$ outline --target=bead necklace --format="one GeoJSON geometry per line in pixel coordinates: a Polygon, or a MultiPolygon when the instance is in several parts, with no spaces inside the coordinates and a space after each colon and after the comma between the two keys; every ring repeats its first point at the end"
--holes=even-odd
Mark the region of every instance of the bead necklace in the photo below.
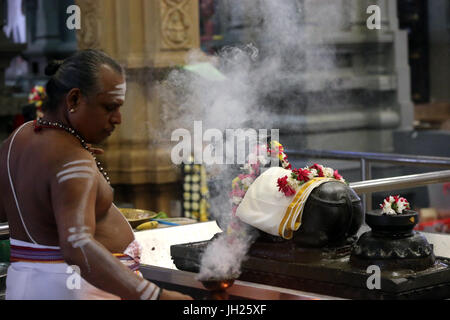
{"type": "Polygon", "coordinates": [[[35,129],[34,129],[36,132],[41,130],[43,128],[51,128],[60,129],[64,130],[77,138],[80,142],[83,148],[90,152],[94,159],[99,170],[102,174],[103,176],[106,180],[109,185],[110,183],[110,179],[108,175],[104,169],[101,165],[101,163],[97,161],[97,159],[93,152],[89,149],[89,147],[83,138],[72,128],[57,122],[51,122],[46,120],[40,119],[36,120],[34,120],[34,125],[35,129]]]}

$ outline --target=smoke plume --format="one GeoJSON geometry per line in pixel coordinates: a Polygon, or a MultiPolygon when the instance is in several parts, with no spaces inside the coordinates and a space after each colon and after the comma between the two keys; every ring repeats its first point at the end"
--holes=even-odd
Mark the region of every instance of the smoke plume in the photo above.
{"type": "MultiPolygon", "coordinates": [[[[308,71],[308,66],[313,65],[326,69],[334,63],[333,49],[311,50],[311,44],[320,42],[321,37],[312,31],[311,21],[323,21],[325,12],[317,12],[317,17],[303,17],[301,3],[308,3],[294,0],[275,1],[271,0],[233,1],[229,0],[230,6],[246,7],[246,21],[253,23],[248,28],[251,39],[244,45],[225,47],[213,57],[206,58],[194,52],[189,58],[188,65],[198,64],[207,61],[216,67],[224,77],[211,77],[212,73],[196,73],[181,69],[173,70],[157,88],[162,104],[161,119],[166,129],[157,133],[162,137],[170,137],[170,133],[177,128],[184,128],[192,132],[194,121],[202,121],[203,132],[211,127],[223,131],[234,128],[281,129],[273,127],[279,114],[288,114],[301,109],[304,98],[298,95],[286,94],[294,87],[298,92],[305,84],[304,73],[308,71]]],[[[240,266],[251,243],[255,240],[257,233],[244,226],[239,236],[229,236],[225,232],[214,240],[206,250],[202,260],[201,273],[203,278],[239,274],[240,266]]],[[[206,167],[210,180],[210,201],[212,217],[217,220],[222,229],[226,230],[232,216],[229,195],[232,179],[239,174],[239,165],[212,165],[206,167]]],[[[327,23],[335,23],[330,12],[326,12],[327,23]]],[[[231,141],[224,141],[227,146],[231,141]]]]}

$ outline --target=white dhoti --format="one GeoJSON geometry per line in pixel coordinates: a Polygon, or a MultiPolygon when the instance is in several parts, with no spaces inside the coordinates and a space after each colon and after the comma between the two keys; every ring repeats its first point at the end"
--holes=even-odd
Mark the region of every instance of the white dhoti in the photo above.
{"type": "MultiPolygon", "coordinates": [[[[92,285],[80,276],[66,263],[58,258],[60,247],[45,246],[17,240],[10,238],[11,248],[11,263],[7,271],[6,288],[6,300],[120,300],[120,297],[102,290],[92,285]],[[45,262],[31,261],[40,257],[45,257],[49,260],[45,262]]],[[[115,255],[125,264],[133,270],[137,270],[138,263],[135,263],[131,257],[124,255],[115,255]],[[127,259],[122,259],[122,257],[130,257],[127,259]]]]}

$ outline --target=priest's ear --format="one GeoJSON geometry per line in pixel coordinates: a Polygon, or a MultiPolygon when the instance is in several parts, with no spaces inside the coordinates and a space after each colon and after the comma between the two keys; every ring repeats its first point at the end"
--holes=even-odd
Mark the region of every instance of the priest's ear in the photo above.
{"type": "Polygon", "coordinates": [[[66,108],[67,106],[69,112],[71,113],[75,112],[82,102],[82,97],[81,90],[78,88],[73,88],[67,93],[66,98],[66,108]]]}

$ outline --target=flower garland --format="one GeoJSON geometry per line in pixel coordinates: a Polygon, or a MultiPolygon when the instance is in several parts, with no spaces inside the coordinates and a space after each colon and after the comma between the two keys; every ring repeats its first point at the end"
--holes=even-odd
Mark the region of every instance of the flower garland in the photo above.
{"type": "Polygon", "coordinates": [[[410,210],[410,205],[408,201],[404,198],[398,195],[396,196],[389,196],[385,198],[383,204],[379,204],[382,210],[382,214],[385,215],[394,215],[401,214],[406,210],[410,210]]]}
{"type": "Polygon", "coordinates": [[[284,147],[277,141],[272,141],[268,145],[257,145],[253,151],[248,157],[247,162],[241,169],[243,173],[239,174],[236,178],[232,180],[232,190],[230,193],[230,197],[232,204],[232,217],[227,230],[228,234],[236,236],[245,236],[245,229],[240,221],[236,216],[236,212],[250,186],[261,173],[261,168],[272,162],[271,160],[277,159],[280,166],[287,170],[291,170],[291,175],[283,177],[278,179],[278,190],[286,196],[292,196],[296,194],[301,185],[316,177],[320,177],[333,178],[345,182],[343,178],[336,170],[317,164],[301,169],[292,169],[292,165],[289,162],[287,156],[284,152],[284,147]]]}
{"type": "Polygon", "coordinates": [[[35,105],[36,109],[37,118],[41,118],[43,117],[43,113],[42,108],[43,102],[47,97],[45,88],[42,86],[35,85],[32,89],[28,97],[28,103],[33,104],[35,105]]]}
{"type": "Polygon", "coordinates": [[[292,171],[290,176],[287,175],[277,180],[278,191],[283,193],[286,196],[294,196],[302,185],[312,179],[318,177],[333,178],[340,181],[345,182],[344,178],[339,174],[337,170],[317,164],[300,169],[292,169],[292,165],[289,163],[288,158],[284,151],[284,147],[277,141],[272,141],[267,146],[261,145],[256,146],[255,150],[249,155],[247,163],[241,169],[245,172],[232,180],[232,190],[230,196],[232,203],[232,211],[234,216],[239,205],[248,189],[253,182],[259,175],[261,171],[261,167],[270,162],[271,157],[277,157],[281,166],[285,169],[292,171]],[[261,152],[262,148],[266,148],[267,153],[261,152]]]}
{"type": "Polygon", "coordinates": [[[238,207],[245,195],[249,187],[260,174],[261,172],[261,168],[271,162],[272,157],[277,158],[282,167],[290,169],[291,165],[288,161],[282,145],[276,141],[271,141],[270,144],[265,145],[261,144],[256,146],[254,150],[249,155],[246,164],[241,169],[243,173],[238,175],[236,178],[232,180],[232,189],[230,196],[232,203],[232,211],[234,216],[238,207]]]}
{"type": "Polygon", "coordinates": [[[278,157],[282,167],[285,169],[291,169],[292,167],[288,160],[287,161],[287,156],[284,152],[284,148],[280,143],[276,141],[272,141],[270,147],[268,144],[267,150],[267,154],[272,156],[273,155],[278,155],[278,157]]]}
{"type": "Polygon", "coordinates": [[[271,141],[270,144],[262,144],[256,145],[253,151],[249,155],[245,164],[240,168],[242,173],[232,180],[232,190],[230,193],[230,197],[232,204],[232,216],[227,229],[227,234],[229,237],[230,245],[234,238],[249,237],[248,228],[236,215],[236,210],[243,199],[250,186],[261,173],[261,168],[272,162],[272,160],[277,159],[279,165],[281,164],[284,168],[291,167],[284,152],[283,146],[278,141],[271,141]]]}
{"type": "Polygon", "coordinates": [[[335,170],[329,167],[326,167],[316,163],[314,165],[300,169],[293,168],[290,176],[287,175],[277,180],[278,191],[283,193],[287,197],[295,195],[302,185],[307,182],[314,178],[319,177],[332,178],[340,181],[345,182],[345,180],[338,172],[338,170],[335,170]]]}

